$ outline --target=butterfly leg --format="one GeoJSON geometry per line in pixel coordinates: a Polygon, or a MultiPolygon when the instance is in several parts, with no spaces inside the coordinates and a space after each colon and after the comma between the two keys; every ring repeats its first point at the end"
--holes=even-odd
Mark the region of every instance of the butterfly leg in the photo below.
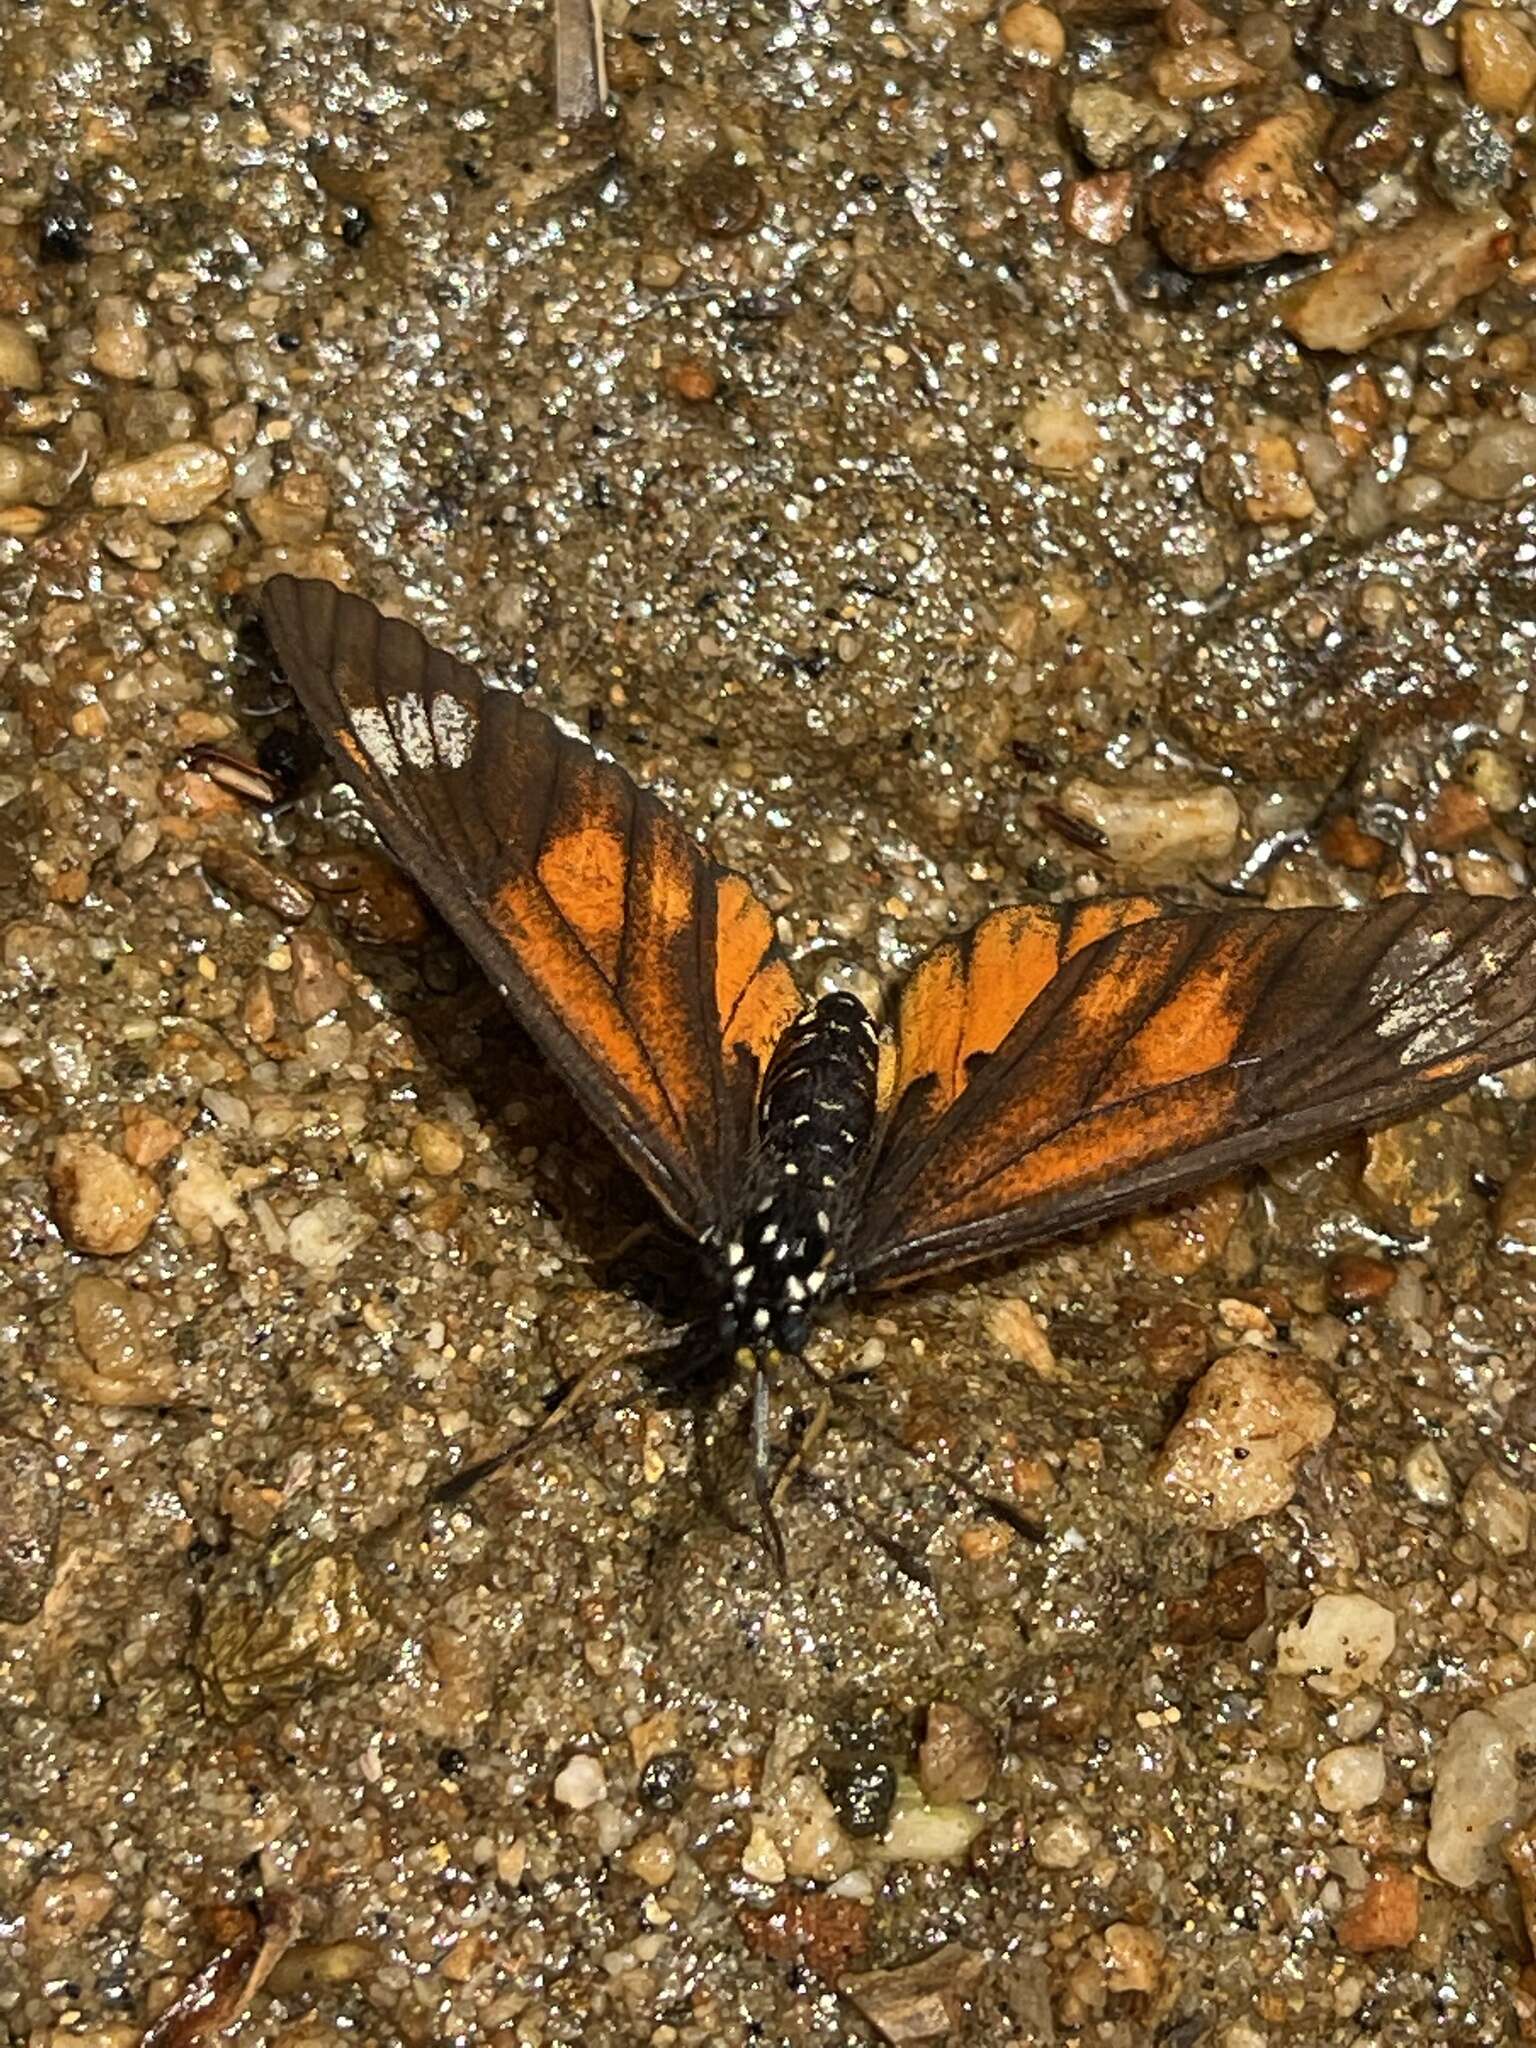
{"type": "Polygon", "coordinates": [[[771,1402],[772,1382],[767,1362],[761,1357],[754,1359],[752,1434],[752,1454],[754,1491],[765,1540],[772,1555],[781,1582],[787,1584],[790,1576],[784,1538],[776,1515],[771,1462],[771,1402]]]}

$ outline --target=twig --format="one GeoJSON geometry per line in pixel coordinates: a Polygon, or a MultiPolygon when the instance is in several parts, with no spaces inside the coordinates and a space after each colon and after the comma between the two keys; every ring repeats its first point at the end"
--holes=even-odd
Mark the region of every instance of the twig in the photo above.
{"type": "Polygon", "coordinates": [[[608,99],[601,0],[555,0],[555,97],[557,121],[564,128],[578,127],[601,113],[608,99]]]}

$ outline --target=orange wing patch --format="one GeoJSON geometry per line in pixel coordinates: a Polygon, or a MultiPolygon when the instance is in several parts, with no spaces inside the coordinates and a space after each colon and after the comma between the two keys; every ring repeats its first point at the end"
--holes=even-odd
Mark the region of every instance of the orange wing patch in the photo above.
{"type": "Polygon", "coordinates": [[[1115,930],[1166,915],[1164,907],[1150,897],[1125,897],[1066,907],[1014,906],[991,913],[961,939],[944,942],[921,961],[901,989],[896,1026],[897,1054],[890,1091],[891,1105],[922,1125],[932,1122],[958,1099],[972,1074],[972,1062],[996,1051],[1034,1001],[1076,953],[1115,930]]]}
{"type": "Polygon", "coordinates": [[[741,1048],[763,1071],[779,1038],[802,1009],[802,998],[786,962],[778,955],[773,918],[738,874],[722,873],[716,889],[715,1000],[722,1042],[728,1048],[741,1048]]]}

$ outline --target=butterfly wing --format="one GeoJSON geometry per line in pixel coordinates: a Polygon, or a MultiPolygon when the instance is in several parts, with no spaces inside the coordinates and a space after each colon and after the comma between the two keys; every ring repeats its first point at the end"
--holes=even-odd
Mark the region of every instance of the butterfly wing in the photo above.
{"type": "Polygon", "coordinates": [[[488,687],[469,667],[430,645],[415,628],[326,583],[279,575],[264,586],[261,607],[281,665],[384,842],[426,891],[593,1118],[680,1226],[699,1237],[727,1215],[750,1140],[759,1077],[781,1032],[802,1002],[775,940],[772,918],[739,876],[710,863],[667,810],[615,766],[512,692],[488,687]]]}
{"type": "Polygon", "coordinates": [[[1322,1141],[1426,1106],[1477,1076],[1536,1054],[1536,905],[1487,898],[1401,895],[1362,913],[1322,910],[1166,913],[1145,897],[1078,910],[1002,910],[920,962],[898,1000],[894,1085],[848,1266],[854,1285],[893,1285],[1057,1235],[1305,1142],[1322,1141]]]}

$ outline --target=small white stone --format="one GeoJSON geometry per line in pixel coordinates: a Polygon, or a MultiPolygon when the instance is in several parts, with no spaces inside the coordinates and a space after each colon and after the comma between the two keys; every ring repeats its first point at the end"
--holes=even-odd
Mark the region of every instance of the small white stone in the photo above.
{"type": "Polygon", "coordinates": [[[552,1790],[556,1803],[579,1812],[592,1808],[604,1798],[607,1789],[604,1769],[596,1758],[579,1752],[569,1760],[555,1778],[552,1790]]]}
{"type": "Polygon", "coordinates": [[[1494,1466],[1485,1463],[1473,1474],[1462,1495],[1459,1512],[1463,1525],[1499,1557],[1510,1558],[1525,1553],[1530,1539],[1530,1503],[1528,1497],[1494,1466]]]}
{"type": "Polygon", "coordinates": [[[376,1228],[375,1219],[343,1196],[328,1196],[296,1215],[288,1226],[288,1251],[298,1264],[310,1270],[328,1274],[339,1268],[376,1228]]]}
{"type": "Polygon", "coordinates": [[[741,1868],[744,1875],[758,1882],[775,1886],[783,1882],[787,1874],[783,1856],[760,1820],[754,1822],[749,1838],[742,1855],[741,1868]]]}
{"type": "Polygon", "coordinates": [[[1379,1750],[1365,1745],[1346,1745],[1328,1752],[1317,1761],[1314,1783],[1318,1801],[1327,1812],[1352,1813],[1364,1810],[1379,1801],[1385,1788],[1385,1762],[1379,1750]]]}
{"type": "Polygon", "coordinates": [[[1096,1846],[1097,1836],[1085,1817],[1075,1810],[1066,1809],[1052,1816],[1035,1829],[1031,1838],[1031,1853],[1036,1864],[1045,1869],[1062,1870],[1074,1869],[1086,1860],[1096,1846]]]}
{"type": "Polygon", "coordinates": [[[1361,1594],[1324,1594],[1314,1601],[1308,1611],[1281,1630],[1277,1644],[1276,1669],[1283,1675],[1303,1677],[1311,1689],[1329,1698],[1345,1698],[1376,1681],[1396,1646],[1396,1617],[1390,1608],[1361,1594]]]}

